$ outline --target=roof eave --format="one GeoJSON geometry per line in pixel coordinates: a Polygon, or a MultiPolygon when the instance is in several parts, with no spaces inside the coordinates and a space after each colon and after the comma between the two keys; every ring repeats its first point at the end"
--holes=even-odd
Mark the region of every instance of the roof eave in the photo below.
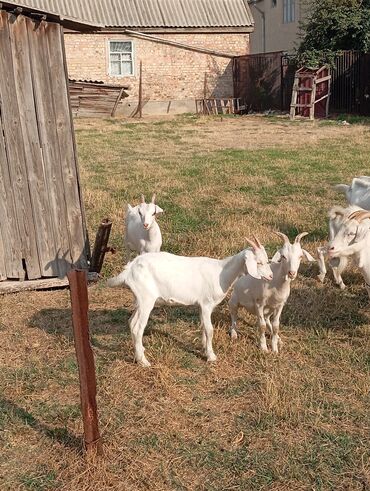
{"type": "Polygon", "coordinates": [[[47,21],[55,22],[60,24],[64,27],[68,29],[80,31],[98,31],[105,27],[104,24],[94,23],[59,14],[55,12],[37,8],[31,7],[25,5],[21,2],[10,2],[1,0],[0,6],[3,10],[22,9],[16,13],[22,13],[30,16],[35,15],[40,16],[45,15],[47,21]]]}

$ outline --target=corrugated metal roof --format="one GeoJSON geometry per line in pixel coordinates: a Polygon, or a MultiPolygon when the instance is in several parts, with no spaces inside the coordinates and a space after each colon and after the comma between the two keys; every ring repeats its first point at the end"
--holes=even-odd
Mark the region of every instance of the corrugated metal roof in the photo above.
{"type": "Polygon", "coordinates": [[[43,15],[46,14],[49,21],[57,22],[70,29],[79,30],[90,30],[103,28],[105,26],[96,22],[92,22],[86,19],[80,19],[61,12],[62,11],[54,11],[47,7],[41,5],[42,2],[28,2],[28,0],[22,1],[7,1],[2,0],[0,3],[0,9],[11,10],[17,7],[21,7],[23,9],[23,13],[30,13],[43,15]]]}
{"type": "Polygon", "coordinates": [[[202,28],[213,27],[250,27],[254,24],[247,0],[21,0],[22,4],[36,8],[59,13],[74,18],[104,25],[108,27],[147,28],[181,28],[198,27],[202,28]]]}

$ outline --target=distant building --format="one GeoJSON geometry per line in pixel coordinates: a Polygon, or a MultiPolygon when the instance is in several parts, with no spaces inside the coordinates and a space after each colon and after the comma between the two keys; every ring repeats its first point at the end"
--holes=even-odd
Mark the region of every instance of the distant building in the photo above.
{"type": "Polygon", "coordinates": [[[140,63],[142,67],[142,96],[144,113],[186,112],[195,110],[195,99],[206,97],[224,98],[233,96],[232,56],[249,54],[249,38],[254,25],[247,0],[82,0],[78,1],[58,0],[23,0],[24,5],[42,6],[77,19],[84,19],[105,26],[100,30],[88,34],[70,31],[65,33],[66,55],[70,78],[77,80],[91,80],[114,84],[129,85],[128,96],[116,112],[131,115],[137,111],[140,81],[140,63]]]}
{"type": "Polygon", "coordinates": [[[278,51],[283,51],[292,52],[299,42],[299,22],[303,20],[306,7],[302,0],[248,0],[255,23],[255,27],[254,31],[251,35],[251,41],[250,54],[278,51]]]}

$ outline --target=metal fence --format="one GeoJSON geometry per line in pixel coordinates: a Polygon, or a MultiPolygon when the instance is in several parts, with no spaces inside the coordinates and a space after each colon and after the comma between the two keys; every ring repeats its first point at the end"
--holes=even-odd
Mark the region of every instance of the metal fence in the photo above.
{"type": "MultiPolygon", "coordinates": [[[[289,110],[294,79],[294,75],[297,68],[292,57],[281,52],[270,53],[237,57],[234,61],[234,96],[241,98],[250,109],[259,111],[268,109],[289,110]]],[[[336,57],[335,66],[332,71],[332,92],[330,102],[330,112],[341,112],[365,115],[370,115],[370,54],[365,54],[354,51],[346,51],[336,57]]]]}

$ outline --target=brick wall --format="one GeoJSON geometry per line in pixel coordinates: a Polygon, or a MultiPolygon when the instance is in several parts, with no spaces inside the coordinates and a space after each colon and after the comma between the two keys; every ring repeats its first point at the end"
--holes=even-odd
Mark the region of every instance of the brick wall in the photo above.
{"type": "MultiPolygon", "coordinates": [[[[205,89],[207,96],[224,97],[233,96],[232,61],[226,58],[196,52],[133,37],[123,34],[78,34],[66,33],[65,38],[67,62],[70,78],[80,79],[101,80],[107,83],[130,85],[130,99],[137,100],[139,84],[139,61],[142,61],[143,71],[143,99],[147,101],[165,101],[191,99],[203,97],[205,89]],[[134,75],[125,77],[113,77],[109,75],[108,48],[108,40],[132,40],[134,44],[134,75]]],[[[238,33],[223,34],[219,33],[183,34],[157,34],[158,37],[234,55],[242,55],[249,53],[249,35],[238,33]]]]}

